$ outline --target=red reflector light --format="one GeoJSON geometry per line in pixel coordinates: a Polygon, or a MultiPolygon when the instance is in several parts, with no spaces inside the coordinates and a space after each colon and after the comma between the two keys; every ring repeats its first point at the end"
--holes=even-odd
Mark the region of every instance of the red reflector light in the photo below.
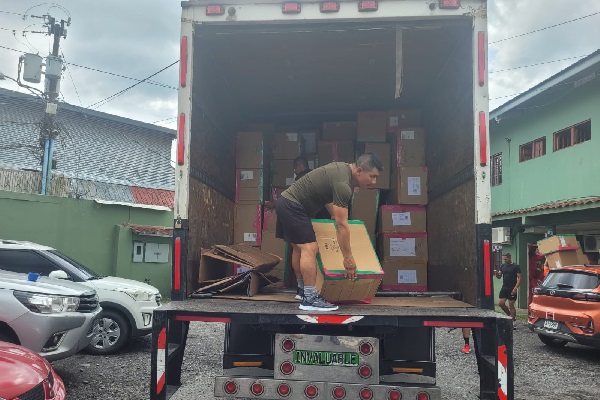
{"type": "Polygon", "coordinates": [[[181,280],[181,237],[176,237],[174,244],[174,266],[173,289],[175,290],[180,290],[181,280]]]}
{"type": "Polygon", "coordinates": [[[360,396],[361,400],[371,400],[373,397],[373,393],[371,389],[367,388],[363,388],[360,392],[360,396]]]}
{"type": "Polygon", "coordinates": [[[417,396],[417,400],[429,400],[430,398],[429,394],[425,392],[419,392],[417,396]]]}
{"type": "Polygon", "coordinates": [[[310,385],[305,388],[305,393],[306,397],[311,398],[311,399],[314,398],[318,395],[318,391],[317,387],[313,386],[314,385],[310,385]]]}
{"type": "Polygon", "coordinates": [[[206,10],[206,15],[208,16],[223,15],[225,12],[225,7],[220,5],[207,5],[206,10]]]}
{"type": "Polygon", "coordinates": [[[387,398],[389,400],[401,400],[402,398],[402,394],[397,390],[392,390],[388,393],[387,398]]]}
{"type": "Polygon", "coordinates": [[[338,12],[340,8],[340,7],[339,3],[335,2],[325,2],[320,4],[320,11],[323,13],[338,12]]]}
{"type": "Polygon", "coordinates": [[[251,387],[251,393],[257,396],[262,395],[264,392],[264,387],[261,383],[257,382],[258,383],[254,383],[251,387]]]}
{"type": "Polygon", "coordinates": [[[238,387],[236,383],[232,381],[229,381],[225,383],[224,387],[224,391],[228,394],[233,394],[237,393],[238,389],[238,387]]]}
{"type": "Polygon", "coordinates": [[[284,397],[288,396],[291,392],[291,388],[288,384],[284,383],[282,383],[278,386],[277,390],[278,394],[283,397],[284,397]]]}
{"type": "Polygon", "coordinates": [[[282,6],[282,13],[285,14],[299,14],[301,11],[301,4],[299,3],[283,3],[282,6]]]}
{"type": "Polygon", "coordinates": [[[294,367],[292,363],[288,361],[284,362],[280,365],[280,370],[284,375],[288,375],[292,373],[294,369],[294,367]]]}
{"type": "Polygon", "coordinates": [[[456,9],[460,7],[460,0],[440,0],[439,3],[439,7],[442,9],[456,9]]]}
{"type": "Polygon", "coordinates": [[[285,339],[282,343],[282,348],[285,352],[289,352],[295,349],[295,342],[291,339],[285,339]]]}
{"type": "Polygon", "coordinates": [[[178,130],[177,141],[177,161],[178,165],[183,165],[185,161],[185,139],[184,141],[185,135],[185,113],[180,113],[179,118],[178,130]]]}
{"type": "Polygon", "coordinates": [[[371,354],[373,350],[373,346],[368,342],[364,342],[360,344],[359,350],[362,355],[369,355],[371,354]]]}
{"type": "Polygon", "coordinates": [[[187,36],[182,36],[180,46],[180,87],[186,87],[187,73],[188,56],[187,41],[187,36]]]}
{"type": "Polygon", "coordinates": [[[334,388],[332,392],[332,396],[337,400],[341,400],[341,399],[345,398],[346,394],[345,388],[338,386],[334,388]]]}
{"type": "Polygon", "coordinates": [[[375,1],[372,0],[368,1],[359,1],[358,6],[358,8],[359,12],[372,11],[377,11],[378,9],[378,1],[375,1]]]}
{"type": "Polygon", "coordinates": [[[366,365],[362,365],[359,369],[358,374],[363,378],[369,378],[372,374],[372,368],[366,365]]]}
{"type": "Polygon", "coordinates": [[[486,114],[482,110],[479,114],[479,135],[480,157],[480,165],[483,166],[487,165],[487,159],[488,161],[487,152],[487,139],[486,114]]]}

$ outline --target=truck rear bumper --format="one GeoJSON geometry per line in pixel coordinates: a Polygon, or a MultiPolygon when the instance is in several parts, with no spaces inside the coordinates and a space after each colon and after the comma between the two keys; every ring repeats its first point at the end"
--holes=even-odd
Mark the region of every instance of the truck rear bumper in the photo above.
{"type": "Polygon", "coordinates": [[[334,399],[333,393],[336,388],[344,388],[344,399],[358,399],[370,397],[361,397],[361,391],[367,389],[371,391],[371,399],[388,399],[390,391],[398,391],[403,399],[416,399],[419,393],[424,392],[428,394],[430,400],[441,400],[441,389],[436,386],[425,387],[405,386],[365,385],[329,382],[317,382],[252,378],[220,376],[215,378],[215,388],[214,393],[216,397],[241,398],[248,398],[302,400],[309,399],[313,400],[334,399]],[[288,395],[283,395],[278,392],[279,385],[288,385],[289,391],[288,395]],[[316,396],[312,397],[306,391],[309,386],[316,388],[316,396]],[[263,392],[257,395],[252,393],[252,386],[257,384],[256,389],[262,387],[263,392]],[[233,387],[232,381],[235,385],[235,393],[229,393],[225,390],[227,385],[233,387]]]}

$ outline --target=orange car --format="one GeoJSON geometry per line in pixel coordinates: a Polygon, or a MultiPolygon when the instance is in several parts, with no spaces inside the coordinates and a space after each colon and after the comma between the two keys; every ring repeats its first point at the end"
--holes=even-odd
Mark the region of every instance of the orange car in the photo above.
{"type": "Polygon", "coordinates": [[[592,266],[572,266],[550,271],[540,286],[534,288],[533,300],[528,308],[528,326],[530,330],[537,334],[542,342],[548,346],[557,347],[565,346],[569,342],[600,348],[600,265],[592,266]]]}

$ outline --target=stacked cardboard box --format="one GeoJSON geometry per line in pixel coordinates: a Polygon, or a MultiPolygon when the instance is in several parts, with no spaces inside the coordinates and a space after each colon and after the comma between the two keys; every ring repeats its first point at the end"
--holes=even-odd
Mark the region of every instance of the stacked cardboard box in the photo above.
{"type": "Polygon", "coordinates": [[[352,200],[350,212],[350,218],[353,220],[359,220],[364,222],[365,227],[374,247],[375,245],[376,232],[377,224],[377,216],[380,198],[380,190],[374,189],[371,190],[355,188],[352,200]]]}
{"type": "Polygon", "coordinates": [[[562,268],[566,266],[575,265],[584,265],[589,263],[589,261],[582,251],[575,235],[555,235],[537,242],[539,252],[546,256],[550,269],[562,268]]]}

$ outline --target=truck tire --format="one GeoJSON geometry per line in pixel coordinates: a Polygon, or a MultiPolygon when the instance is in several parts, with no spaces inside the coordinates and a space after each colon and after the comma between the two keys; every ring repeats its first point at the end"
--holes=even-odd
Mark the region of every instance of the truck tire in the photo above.
{"type": "Polygon", "coordinates": [[[569,341],[558,339],[557,339],[540,334],[538,334],[539,339],[546,345],[550,347],[556,348],[560,348],[565,346],[568,342],[569,341]]]}
{"type": "Polygon", "coordinates": [[[100,319],[94,324],[93,328],[94,334],[91,341],[86,348],[87,353],[95,355],[106,355],[113,354],[121,349],[130,337],[131,329],[126,318],[119,313],[112,310],[103,311],[100,319]]]}

